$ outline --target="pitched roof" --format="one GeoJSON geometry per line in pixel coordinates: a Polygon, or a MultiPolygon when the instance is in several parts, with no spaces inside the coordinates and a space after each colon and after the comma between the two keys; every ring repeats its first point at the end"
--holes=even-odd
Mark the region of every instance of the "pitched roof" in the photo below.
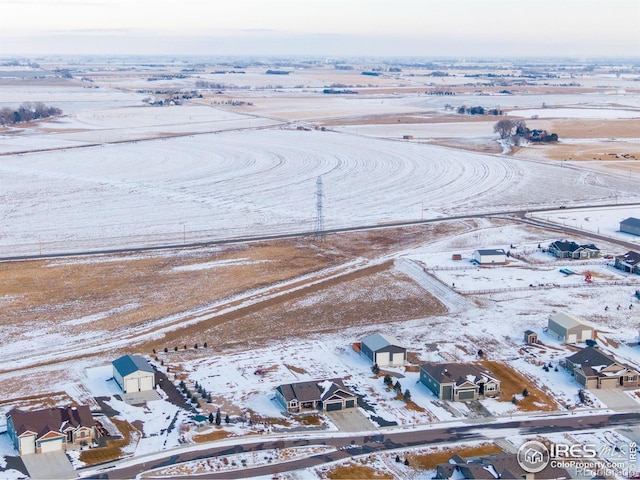
{"type": "Polygon", "coordinates": [[[88,406],[84,405],[83,406],[73,407],[52,408],[27,412],[17,409],[13,409],[7,414],[7,418],[11,418],[15,432],[19,436],[28,431],[36,433],[36,438],[40,438],[50,432],[58,432],[63,433],[68,427],[75,428],[82,426],[93,427],[95,423],[88,406]]]}
{"type": "Polygon", "coordinates": [[[477,252],[481,255],[506,255],[505,251],[502,249],[479,249],[475,251],[477,252]]]}
{"type": "Polygon", "coordinates": [[[151,366],[143,357],[135,355],[125,355],[111,362],[113,366],[117,371],[123,377],[137,371],[154,372],[153,368],[151,366]]]}
{"type": "Polygon", "coordinates": [[[385,334],[377,333],[364,337],[361,341],[361,343],[367,346],[371,351],[375,352],[379,350],[388,346],[395,346],[399,347],[404,348],[396,339],[392,337],[385,334]]]}
{"type": "Polygon", "coordinates": [[[557,324],[561,326],[566,329],[572,328],[578,326],[582,326],[592,328],[583,321],[577,317],[573,315],[561,312],[550,317],[550,320],[552,320],[557,324]]]}
{"type": "Polygon", "coordinates": [[[627,253],[616,257],[618,260],[631,265],[635,265],[640,263],[640,253],[633,251],[628,251],[627,253]]]}
{"type": "Polygon", "coordinates": [[[277,387],[287,402],[295,399],[301,402],[323,401],[335,395],[346,397],[344,396],[355,397],[355,394],[346,388],[340,378],[321,381],[309,381],[290,384],[284,384],[277,387]]]}
{"type": "Polygon", "coordinates": [[[626,225],[638,228],[640,228],[640,219],[634,217],[630,217],[620,222],[620,225],[626,225]]]}
{"type": "Polygon", "coordinates": [[[598,348],[592,347],[586,347],[566,358],[574,364],[579,364],[583,366],[599,366],[603,365],[607,366],[616,363],[614,359],[600,351],[598,348]]]}
{"type": "Polygon", "coordinates": [[[635,370],[628,366],[616,361],[614,358],[602,352],[597,348],[593,347],[585,347],[566,359],[579,366],[587,376],[598,376],[605,377],[611,375],[611,371],[602,371],[608,367],[615,364],[620,367],[615,373],[615,375],[625,372],[635,373],[635,370]]]}
{"type": "Polygon", "coordinates": [[[566,241],[555,241],[550,244],[549,248],[554,248],[558,250],[563,251],[572,252],[579,248],[579,246],[576,242],[570,241],[572,242],[566,241]]]}
{"type": "Polygon", "coordinates": [[[456,386],[460,386],[469,381],[474,384],[485,383],[490,381],[500,382],[492,376],[490,372],[479,365],[473,364],[438,363],[428,363],[420,365],[420,369],[423,370],[440,383],[455,383],[456,386]]]}

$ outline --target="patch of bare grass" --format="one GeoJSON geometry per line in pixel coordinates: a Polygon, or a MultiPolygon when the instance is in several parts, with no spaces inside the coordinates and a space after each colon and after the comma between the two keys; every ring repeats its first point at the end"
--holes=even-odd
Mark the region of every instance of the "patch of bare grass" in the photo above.
{"type": "Polygon", "coordinates": [[[229,436],[229,433],[224,430],[220,428],[213,431],[207,432],[208,433],[197,434],[193,436],[193,441],[196,443],[202,443],[209,442],[226,438],[229,436]]]}
{"type": "Polygon", "coordinates": [[[493,443],[486,443],[478,445],[461,447],[459,448],[453,447],[448,447],[443,449],[433,448],[433,452],[425,453],[420,452],[416,453],[411,452],[406,455],[410,466],[417,469],[428,470],[434,470],[438,464],[447,463],[452,456],[456,454],[466,458],[487,455],[504,453],[505,452],[493,443]]]}
{"type": "Polygon", "coordinates": [[[496,361],[485,360],[481,362],[501,383],[500,387],[502,395],[498,400],[503,401],[511,401],[514,396],[521,397],[525,387],[529,394],[518,401],[518,408],[523,411],[551,411],[559,408],[558,403],[550,396],[540,389],[528,379],[505,363],[496,361]]]}
{"type": "Polygon", "coordinates": [[[388,473],[380,472],[370,466],[354,463],[350,463],[345,465],[339,465],[332,468],[325,474],[326,478],[336,480],[357,480],[380,479],[394,480],[394,476],[388,473]]]}
{"type": "Polygon", "coordinates": [[[122,449],[128,445],[133,441],[137,441],[134,437],[140,437],[140,432],[132,425],[129,422],[112,418],[111,420],[118,429],[123,438],[114,440],[107,440],[107,447],[95,448],[81,451],[79,460],[89,465],[99,464],[100,463],[118,459],[122,456],[122,449]]]}

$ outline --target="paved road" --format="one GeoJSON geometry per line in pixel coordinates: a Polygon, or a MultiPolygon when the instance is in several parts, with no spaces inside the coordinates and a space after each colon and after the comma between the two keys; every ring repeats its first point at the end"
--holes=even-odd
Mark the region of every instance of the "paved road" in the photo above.
{"type": "MultiPolygon", "coordinates": [[[[266,438],[262,441],[215,447],[215,442],[207,450],[167,452],[166,456],[160,459],[143,461],[135,465],[126,467],[111,467],[90,478],[110,479],[133,478],[146,471],[188,461],[251,451],[255,451],[321,444],[338,448],[335,452],[310,457],[290,462],[273,464],[233,471],[226,471],[219,474],[209,473],[206,478],[245,478],[250,476],[269,475],[316,466],[354,456],[404,448],[412,448],[423,445],[444,444],[465,440],[486,439],[509,435],[516,429],[523,435],[527,435],[610,427],[633,427],[640,428],[640,413],[620,413],[588,416],[578,416],[568,415],[502,422],[498,422],[482,425],[447,426],[421,430],[417,429],[393,433],[378,432],[363,434],[355,434],[351,437],[335,437],[333,433],[316,433],[306,434],[304,438],[293,438],[289,440],[271,440],[266,438]]],[[[195,480],[203,476],[193,476],[195,480]]]]}
{"type": "MultiPolygon", "coordinates": [[[[261,236],[243,237],[178,244],[169,244],[143,247],[111,248],[81,251],[75,251],[53,254],[9,256],[0,257],[0,262],[51,258],[84,256],[138,252],[212,246],[271,240],[314,236],[318,232],[298,232],[261,236]]],[[[547,212],[555,209],[549,207],[529,210],[508,210],[482,213],[478,214],[468,214],[430,219],[398,222],[332,229],[324,230],[324,234],[340,233],[371,230],[409,226],[448,221],[501,216],[514,216],[523,219],[527,213],[547,212]]],[[[613,243],[633,245],[637,249],[637,245],[621,242],[611,238],[542,221],[537,219],[533,220],[529,219],[528,222],[549,228],[565,231],[572,231],[577,234],[605,240],[613,243]]],[[[605,204],[579,206],[567,208],[566,211],[608,207],[640,206],[638,202],[625,203],[605,204]]]]}

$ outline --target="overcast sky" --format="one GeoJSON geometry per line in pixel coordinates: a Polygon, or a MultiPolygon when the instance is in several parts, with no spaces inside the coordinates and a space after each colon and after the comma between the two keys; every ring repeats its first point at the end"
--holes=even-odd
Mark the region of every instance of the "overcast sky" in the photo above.
{"type": "Polygon", "coordinates": [[[580,57],[623,56],[640,57],[640,0],[384,0],[33,0],[0,0],[0,55],[23,54],[99,54],[266,55],[385,56],[576,56],[580,57]]]}

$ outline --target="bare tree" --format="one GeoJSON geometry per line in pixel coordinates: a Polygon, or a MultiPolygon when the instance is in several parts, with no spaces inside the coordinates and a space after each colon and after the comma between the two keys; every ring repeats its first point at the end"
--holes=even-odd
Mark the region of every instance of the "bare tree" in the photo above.
{"type": "Polygon", "coordinates": [[[504,119],[497,122],[494,126],[494,132],[499,134],[501,139],[505,139],[511,136],[513,130],[516,126],[516,122],[508,119],[504,119]]]}

